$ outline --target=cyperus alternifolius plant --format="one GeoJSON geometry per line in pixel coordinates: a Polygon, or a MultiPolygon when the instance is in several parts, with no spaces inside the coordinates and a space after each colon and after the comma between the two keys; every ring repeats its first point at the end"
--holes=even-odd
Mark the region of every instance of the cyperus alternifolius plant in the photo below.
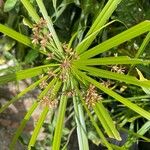
{"type": "Polygon", "coordinates": [[[150,61],[146,60],[138,59],[138,57],[143,51],[142,46],[139,50],[135,58],[131,58],[127,56],[112,56],[102,57],[101,54],[106,52],[111,49],[150,30],[150,21],[145,21],[128,29],[117,35],[99,44],[92,47],[91,44],[102,29],[108,26],[110,23],[106,24],[108,20],[120,2],[122,0],[109,0],[97,17],[84,37],[83,37],[81,42],[74,44],[74,41],[78,41],[76,34],[75,34],[68,43],[62,43],[59,39],[53,26],[52,20],[48,14],[42,1],[40,0],[36,0],[38,6],[43,17],[39,17],[35,10],[28,0],[20,0],[33,20],[31,37],[28,37],[17,32],[4,25],[0,24],[0,31],[6,35],[29,47],[38,51],[44,55],[45,60],[47,60],[47,64],[31,68],[0,76],[0,85],[15,80],[21,80],[38,76],[37,81],[32,84],[7,103],[0,108],[0,112],[3,112],[11,104],[17,101],[21,97],[38,86],[41,90],[41,91],[34,103],[27,113],[16,132],[10,146],[10,149],[14,149],[16,143],[27,122],[36,108],[40,105],[43,110],[38,120],[28,145],[28,149],[34,146],[39,132],[49,111],[58,112],[54,115],[57,118],[56,125],[52,141],[52,149],[55,150],[65,149],[67,145],[61,145],[62,130],[64,126],[65,113],[69,103],[73,108],[77,131],[78,142],[80,150],[88,150],[89,148],[87,133],[86,122],[87,117],[90,118],[90,123],[95,129],[103,145],[109,150],[123,148],[123,147],[116,146],[109,142],[108,138],[112,138],[120,141],[122,140],[119,132],[116,127],[115,121],[111,116],[104,104],[105,100],[104,93],[122,104],[138,114],[142,117],[150,120],[150,113],[129,100],[129,99],[123,97],[113,90],[115,87],[115,81],[117,81],[141,87],[150,88],[150,80],[142,81],[133,76],[127,74],[128,70],[124,65],[132,66],[132,67],[138,64],[148,65],[150,61]],[[96,115],[99,121],[96,121],[94,117],[96,115]]]}

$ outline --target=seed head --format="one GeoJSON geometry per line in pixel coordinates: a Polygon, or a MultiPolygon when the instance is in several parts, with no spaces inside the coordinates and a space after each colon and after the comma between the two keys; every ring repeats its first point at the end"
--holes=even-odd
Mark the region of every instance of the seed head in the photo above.
{"type": "Polygon", "coordinates": [[[66,82],[68,78],[68,76],[67,72],[64,71],[66,70],[62,70],[62,71],[59,77],[61,81],[62,80],[64,82],[66,82]]]}
{"type": "Polygon", "coordinates": [[[75,89],[73,89],[63,92],[64,95],[68,97],[71,97],[75,95],[76,93],[75,94],[75,89]]]}
{"type": "Polygon", "coordinates": [[[33,34],[32,39],[32,43],[36,45],[39,44],[39,36],[37,34],[33,34]]]}
{"type": "Polygon", "coordinates": [[[62,70],[63,69],[67,69],[70,68],[71,64],[70,65],[70,60],[66,59],[65,58],[61,65],[62,70]]]}
{"type": "Polygon", "coordinates": [[[53,59],[54,55],[53,53],[48,53],[46,60],[50,60],[53,59]]]}
{"type": "Polygon", "coordinates": [[[47,25],[47,21],[43,18],[40,18],[38,25],[42,28],[46,26],[47,25]]]}
{"type": "Polygon", "coordinates": [[[58,102],[58,100],[57,99],[51,100],[49,96],[44,96],[41,100],[41,105],[44,107],[48,106],[48,107],[52,109],[57,108],[58,102]]]}
{"type": "Polygon", "coordinates": [[[44,79],[39,85],[41,89],[45,89],[47,86],[48,84],[44,79]]]}
{"type": "Polygon", "coordinates": [[[106,87],[109,88],[112,84],[113,86],[114,82],[110,80],[106,80],[108,81],[103,81],[101,84],[106,87]]]}
{"type": "Polygon", "coordinates": [[[49,78],[54,77],[56,77],[56,74],[51,70],[50,69],[47,73],[49,77],[49,78]]]}
{"type": "Polygon", "coordinates": [[[125,67],[120,66],[116,65],[114,66],[112,66],[111,70],[112,72],[116,72],[120,74],[124,74],[125,72],[125,67]]]}
{"type": "Polygon", "coordinates": [[[41,48],[43,48],[43,50],[46,46],[48,41],[46,37],[42,37],[42,38],[40,42],[41,48]]]}
{"type": "Polygon", "coordinates": [[[94,85],[90,84],[90,85],[87,91],[85,98],[86,104],[88,107],[89,108],[93,106],[95,106],[95,105],[98,101],[102,99],[101,95],[98,94],[96,90],[94,85]]]}

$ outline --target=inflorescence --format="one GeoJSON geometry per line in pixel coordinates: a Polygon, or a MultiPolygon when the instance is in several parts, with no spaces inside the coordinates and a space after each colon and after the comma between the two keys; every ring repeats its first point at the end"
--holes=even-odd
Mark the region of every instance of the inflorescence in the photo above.
{"type": "Polygon", "coordinates": [[[103,99],[101,95],[99,95],[94,85],[90,84],[86,94],[85,96],[85,100],[86,104],[88,107],[89,108],[94,107],[92,106],[96,106],[95,105],[98,101],[103,99]]]}
{"type": "Polygon", "coordinates": [[[38,23],[33,25],[32,33],[33,32],[32,38],[32,42],[35,46],[39,46],[41,49],[45,49],[48,42],[49,44],[52,40],[52,34],[48,31],[47,27],[47,23],[46,20],[45,20],[42,18],[41,18],[38,23]]]}
{"type": "MultiPolygon", "coordinates": [[[[48,78],[42,81],[39,85],[42,91],[43,90],[48,86],[50,80],[52,79],[50,78],[55,78],[57,77],[61,80],[59,81],[65,82],[69,80],[71,71],[71,64],[72,60],[78,59],[78,55],[76,53],[68,44],[64,43],[62,45],[63,52],[65,57],[60,59],[59,57],[59,61],[60,65],[59,68],[60,68],[56,75],[52,69],[48,69],[46,72],[46,76],[47,74],[48,78]]],[[[51,34],[48,30],[46,21],[45,21],[42,17],[38,23],[33,25],[33,27],[32,32],[33,30],[32,43],[36,46],[38,46],[46,52],[48,51],[46,60],[50,60],[54,58],[57,54],[57,50],[59,49],[55,49],[55,51],[51,53],[47,50],[49,50],[49,47],[47,46],[53,47],[55,45],[51,34]]],[[[85,100],[88,107],[89,108],[93,107],[96,103],[97,101],[102,99],[101,95],[99,95],[95,87],[91,83],[85,95],[85,100]]],[[[54,96],[51,90],[49,90],[47,94],[43,97],[41,98],[40,102],[43,107],[48,106],[51,108],[55,108],[57,107],[59,94],[57,94],[61,92],[57,92],[54,96]]],[[[65,94],[65,96],[70,97],[71,97],[77,94],[76,93],[74,90],[68,90],[70,91],[65,91],[61,94],[65,94]]],[[[44,75],[43,73],[42,78],[44,75]]]]}

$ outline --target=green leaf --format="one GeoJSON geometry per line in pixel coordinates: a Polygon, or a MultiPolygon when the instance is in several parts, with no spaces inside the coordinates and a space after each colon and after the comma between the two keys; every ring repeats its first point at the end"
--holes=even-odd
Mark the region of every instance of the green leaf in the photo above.
{"type": "MultiPolygon", "coordinates": [[[[150,121],[147,121],[138,131],[137,133],[141,135],[143,135],[150,130],[150,121]]],[[[150,143],[150,138],[149,141],[150,143]]]]}
{"type": "Polygon", "coordinates": [[[94,22],[92,26],[88,32],[87,35],[90,35],[91,34],[99,28],[102,27],[111,16],[113,12],[114,12],[118,5],[122,0],[114,0],[116,1],[112,0],[109,0],[103,9],[98,16],[94,22]]]}
{"type": "Polygon", "coordinates": [[[28,12],[29,14],[33,19],[36,23],[38,23],[40,19],[39,15],[37,14],[35,8],[30,4],[29,0],[21,0],[22,3],[28,12]]]}
{"type": "Polygon", "coordinates": [[[30,118],[32,114],[37,107],[38,106],[38,102],[34,102],[34,103],[28,111],[24,118],[21,122],[21,123],[16,132],[15,135],[14,135],[10,145],[10,150],[14,150],[15,149],[15,145],[18,139],[18,138],[22,132],[26,124],[30,118]]]}
{"type": "MultiPolygon", "coordinates": [[[[42,126],[47,115],[49,111],[49,108],[50,107],[46,106],[43,111],[40,117],[39,118],[37,123],[32,134],[32,136],[28,145],[28,149],[32,149],[30,148],[33,147],[36,141],[38,135],[42,126]]],[[[42,96],[46,95],[47,92],[50,91],[51,88],[52,92],[51,91],[52,95],[49,97],[49,101],[53,100],[55,97],[61,86],[62,82],[58,81],[57,82],[56,81],[58,79],[54,78],[49,84],[40,96],[39,98],[44,97],[42,96]],[[53,87],[54,84],[54,89],[53,87]],[[56,82],[56,84],[54,83],[56,82]]],[[[52,110],[51,111],[52,113],[52,110]]]]}
{"type": "MultiPolygon", "coordinates": [[[[87,34],[86,37],[88,36],[99,29],[103,26],[104,26],[104,25],[110,17],[118,5],[122,0],[109,0],[103,9],[94,22],[87,34]]],[[[79,45],[80,48],[77,47],[78,52],[79,54],[85,51],[91,44],[93,40],[94,40],[98,33],[96,34],[94,35],[96,36],[93,36],[81,46],[79,45]]]]}
{"type": "Polygon", "coordinates": [[[87,42],[88,44],[88,41],[92,40],[90,39],[96,36],[102,29],[108,26],[116,21],[117,21],[119,20],[114,20],[110,22],[102,26],[102,27],[95,31],[91,34],[85,38],[79,43],[75,49],[77,52],[77,54],[79,54],[83,51],[83,47],[84,47],[87,42]]]}
{"type": "Polygon", "coordinates": [[[86,130],[85,121],[84,122],[85,118],[84,117],[82,105],[77,101],[79,101],[77,97],[75,96],[74,95],[73,99],[75,114],[75,118],[77,126],[77,133],[79,146],[79,150],[89,150],[89,146],[87,137],[86,132],[87,134],[86,130]]]}
{"type": "Polygon", "coordinates": [[[28,150],[30,150],[32,146],[34,146],[35,143],[38,135],[42,126],[47,115],[49,111],[49,107],[47,107],[49,106],[45,107],[40,116],[37,123],[36,124],[36,125],[32,134],[32,136],[28,145],[28,150]]]}
{"type": "Polygon", "coordinates": [[[24,25],[25,25],[30,28],[33,28],[33,26],[31,22],[32,21],[30,21],[26,18],[24,17],[22,21],[24,25]]]}
{"type": "MultiPolygon", "coordinates": [[[[139,49],[138,50],[138,51],[135,56],[135,58],[139,58],[143,53],[148,44],[150,40],[150,32],[149,32],[143,41],[139,49]]],[[[136,65],[132,65],[129,70],[128,73],[129,75],[131,71],[132,71],[135,66],[136,65]]]]}
{"type": "MultiPolygon", "coordinates": [[[[67,96],[64,95],[64,93],[61,97],[58,111],[57,120],[57,121],[55,129],[54,136],[53,140],[52,149],[56,150],[60,150],[61,137],[62,133],[63,125],[65,114],[67,102],[67,96]]],[[[66,82],[63,87],[63,91],[61,92],[63,92],[67,90],[67,87],[66,82]]]]}
{"type": "Polygon", "coordinates": [[[98,77],[107,78],[120,81],[125,82],[129,84],[138,85],[136,86],[150,87],[150,83],[149,79],[148,81],[142,81],[137,79],[136,77],[122,74],[117,73],[105,70],[99,69],[93,67],[79,66],[77,67],[82,70],[88,71],[90,75],[98,77]]]}
{"type": "Polygon", "coordinates": [[[30,50],[27,54],[25,58],[25,62],[28,63],[32,63],[39,55],[39,51],[35,50],[30,50]]]}
{"type": "MultiPolygon", "coordinates": [[[[80,102],[79,104],[79,98],[77,96],[73,96],[73,100],[75,115],[75,119],[77,126],[77,133],[79,146],[79,150],[89,150],[88,138],[87,137],[86,133],[87,133],[86,129],[85,120],[83,112],[83,108],[81,104],[80,102]]],[[[74,89],[73,80],[71,83],[71,88],[74,89]]]]}
{"type": "Polygon", "coordinates": [[[144,51],[146,47],[150,41],[150,32],[149,32],[143,41],[138,51],[135,56],[135,58],[137,58],[142,54],[143,54],[144,51]]]}
{"type": "Polygon", "coordinates": [[[150,21],[145,21],[141,23],[132,27],[129,29],[111,38],[96,46],[83,53],[80,55],[80,59],[85,59],[93,57],[108,50],[121,44],[142,34],[146,32],[150,31],[150,21]]]}
{"type": "MultiPolygon", "coordinates": [[[[12,141],[10,145],[10,150],[14,150],[14,147],[17,141],[25,126],[27,122],[30,118],[33,112],[37,107],[39,104],[37,100],[28,111],[26,115],[22,121],[14,136],[12,141]]],[[[46,88],[42,91],[38,97],[38,100],[40,100],[44,97],[42,96],[45,96],[50,89],[55,83],[57,79],[55,78],[52,80],[51,81],[46,88]]]]}
{"type": "Polygon", "coordinates": [[[44,69],[48,69],[50,67],[54,66],[58,66],[58,64],[48,64],[50,65],[45,65],[37,67],[36,67],[29,69],[19,71],[14,73],[8,74],[1,76],[0,77],[0,84],[2,84],[12,81],[16,81],[24,79],[29,78],[40,75],[41,74],[45,72],[44,69]]]}
{"type": "Polygon", "coordinates": [[[100,121],[106,132],[110,138],[113,138],[119,141],[120,141],[122,140],[119,134],[119,133],[116,128],[113,121],[108,112],[103,105],[101,101],[97,103],[95,104],[97,105],[93,106],[93,108],[100,121]]]}
{"type": "MultiPolygon", "coordinates": [[[[148,81],[145,77],[144,79],[143,73],[142,75],[141,71],[136,68],[138,74],[141,81],[148,81]]],[[[141,87],[146,94],[149,95],[150,95],[150,88],[146,88],[142,86],[141,87]]]]}
{"type": "Polygon", "coordinates": [[[132,110],[139,114],[145,118],[149,120],[150,120],[150,113],[147,111],[143,109],[137,105],[131,102],[128,99],[121,96],[115,92],[108,88],[100,84],[100,83],[93,79],[89,77],[80,71],[76,70],[76,71],[81,77],[85,79],[89,82],[91,83],[104,92],[120,102],[131,109],[132,110]]]}
{"type": "Polygon", "coordinates": [[[52,0],[54,9],[56,10],[57,6],[57,0],[52,0]]]}
{"type": "Polygon", "coordinates": [[[24,35],[18,32],[17,32],[14,30],[4,25],[0,24],[0,32],[1,32],[6,35],[14,39],[15,40],[16,40],[21,43],[32,48],[33,48],[31,41],[31,39],[24,35]]]}
{"type": "Polygon", "coordinates": [[[13,9],[15,6],[18,0],[6,0],[6,1],[4,5],[4,12],[7,12],[13,9]]]}
{"type": "Polygon", "coordinates": [[[147,138],[143,136],[144,134],[150,130],[150,121],[148,121],[136,132],[138,133],[135,133],[131,131],[127,131],[129,130],[126,131],[132,135],[129,137],[128,136],[128,141],[124,144],[125,148],[126,146],[127,148],[132,146],[133,144],[134,143],[135,143],[138,138],[140,138],[148,142],[150,142],[150,139],[147,138]]]}
{"type": "Polygon", "coordinates": [[[121,64],[142,64],[147,65],[145,64],[150,64],[150,60],[144,60],[135,58],[131,58],[127,56],[120,56],[116,57],[107,57],[101,58],[85,59],[86,60],[81,59],[75,60],[73,63],[77,65],[106,65],[121,64]]]}
{"type": "MultiPolygon", "coordinates": [[[[149,127],[148,127],[149,125],[148,124],[150,123],[150,121],[148,121],[137,131],[137,133],[134,132],[130,130],[123,128],[122,127],[120,128],[123,131],[129,134],[133,137],[133,136],[137,139],[139,138],[145,140],[145,141],[150,142],[150,139],[144,136],[143,135],[147,132],[149,131],[149,127]],[[143,133],[138,132],[141,130],[141,128],[143,133]],[[147,125],[148,125],[148,126],[147,125]],[[146,128],[145,128],[146,127],[146,128]]],[[[127,143],[130,142],[132,143],[132,141],[130,141],[130,138],[129,141],[127,141],[127,143]]],[[[123,144],[126,145],[126,144],[123,144]]],[[[125,147],[125,146],[124,146],[125,147]]]]}

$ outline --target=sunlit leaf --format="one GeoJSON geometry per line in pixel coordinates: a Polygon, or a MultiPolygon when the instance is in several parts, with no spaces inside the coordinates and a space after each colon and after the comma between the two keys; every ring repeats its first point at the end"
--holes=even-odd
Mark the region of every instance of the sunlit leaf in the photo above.
{"type": "Polygon", "coordinates": [[[132,27],[125,31],[111,38],[96,46],[92,48],[87,51],[86,51],[80,55],[80,59],[85,59],[90,58],[99,54],[106,51],[110,50],[110,49],[119,45],[123,43],[140,35],[144,33],[149,31],[150,29],[150,21],[145,21],[141,23],[132,27]]]}
{"type": "Polygon", "coordinates": [[[90,77],[89,77],[81,72],[77,70],[76,71],[80,76],[88,81],[104,92],[120,102],[134,111],[139,114],[143,117],[149,120],[150,120],[150,113],[147,111],[143,109],[137,105],[131,102],[128,99],[121,96],[115,92],[108,88],[102,85],[98,82],[90,77]]]}

